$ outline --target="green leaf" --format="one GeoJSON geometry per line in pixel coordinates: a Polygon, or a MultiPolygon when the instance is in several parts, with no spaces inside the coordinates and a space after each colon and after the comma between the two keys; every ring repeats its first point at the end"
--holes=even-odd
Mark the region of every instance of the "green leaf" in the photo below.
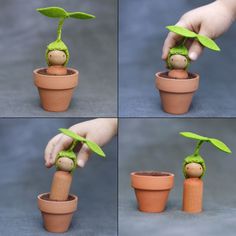
{"type": "Polygon", "coordinates": [[[96,17],[93,15],[82,12],[70,12],[72,13],[68,13],[68,16],[72,18],[81,19],[92,19],[96,17]]]}
{"type": "Polygon", "coordinates": [[[204,136],[202,136],[192,132],[180,132],[180,135],[184,136],[184,137],[197,140],[204,141],[209,141],[209,138],[204,136]]]}
{"type": "Polygon", "coordinates": [[[59,131],[75,140],[82,142],[85,142],[86,140],[86,139],[82,137],[70,130],[62,128],[60,128],[59,131]]]}
{"type": "Polygon", "coordinates": [[[193,38],[197,36],[197,34],[192,31],[189,30],[183,27],[178,26],[174,25],[170,25],[170,26],[165,27],[170,31],[177,34],[187,38],[193,38]]]}
{"type": "Polygon", "coordinates": [[[63,8],[57,7],[48,7],[46,8],[38,8],[37,11],[44,15],[48,17],[57,18],[61,18],[65,17],[64,18],[68,16],[68,14],[63,8]]]}
{"type": "Polygon", "coordinates": [[[216,147],[220,150],[227,153],[232,153],[228,146],[221,141],[217,139],[211,138],[208,140],[216,147]]]}
{"type": "Polygon", "coordinates": [[[85,142],[90,149],[97,154],[103,157],[105,157],[106,156],[102,149],[95,143],[89,140],[86,140],[85,142]]]}
{"type": "Polygon", "coordinates": [[[220,51],[220,49],[216,43],[211,39],[205,36],[201,35],[197,35],[197,38],[198,40],[203,46],[215,51],[220,51]]]}
{"type": "Polygon", "coordinates": [[[59,131],[75,140],[79,141],[86,144],[91,150],[92,151],[101,156],[104,157],[106,156],[102,149],[94,142],[93,142],[82,137],[72,131],[68,129],[60,128],[59,131]]]}

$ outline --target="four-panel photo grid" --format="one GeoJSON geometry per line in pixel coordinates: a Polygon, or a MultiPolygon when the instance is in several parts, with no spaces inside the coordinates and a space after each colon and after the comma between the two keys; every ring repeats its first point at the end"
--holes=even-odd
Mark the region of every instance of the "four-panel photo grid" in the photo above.
{"type": "Polygon", "coordinates": [[[0,236],[41,236],[48,235],[95,236],[236,236],[236,35],[236,0],[173,0],[169,1],[155,0],[18,0],[2,1],[0,3],[0,163],[0,236]]]}

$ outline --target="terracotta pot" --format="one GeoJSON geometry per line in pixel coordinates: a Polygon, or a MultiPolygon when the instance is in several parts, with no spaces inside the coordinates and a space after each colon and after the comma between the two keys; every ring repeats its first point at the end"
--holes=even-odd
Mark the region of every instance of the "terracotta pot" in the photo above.
{"type": "Polygon", "coordinates": [[[184,180],[183,191],[183,211],[190,213],[200,213],[202,210],[203,192],[203,182],[201,179],[197,178],[189,178],[184,180]]]}
{"type": "Polygon", "coordinates": [[[46,72],[46,68],[41,68],[34,70],[33,74],[34,76],[34,83],[37,88],[38,86],[39,95],[41,100],[42,108],[48,111],[59,112],[65,111],[68,109],[73,93],[74,88],[78,85],[79,72],[77,70],[69,68],[66,70],[68,71],[67,75],[48,75],[46,72]]]}
{"type": "Polygon", "coordinates": [[[162,105],[164,111],[171,114],[177,114],[175,115],[187,113],[191,104],[194,93],[198,88],[199,86],[199,75],[197,74],[190,74],[190,78],[188,79],[174,79],[168,78],[167,73],[167,72],[161,72],[156,74],[156,82],[155,80],[156,87],[159,91],[162,105]]]}
{"type": "Polygon", "coordinates": [[[39,195],[38,196],[38,206],[42,214],[45,229],[50,232],[55,232],[59,233],[66,232],[68,229],[70,225],[74,211],[75,212],[77,208],[78,197],[74,195],[69,195],[68,199],[65,201],[55,201],[49,200],[49,193],[44,193],[39,195]]]}
{"type": "Polygon", "coordinates": [[[166,172],[144,171],[146,172],[135,172],[131,173],[131,186],[134,188],[139,210],[145,212],[161,212],[165,210],[165,208],[168,198],[170,190],[173,188],[174,184],[174,174],[166,172]]]}

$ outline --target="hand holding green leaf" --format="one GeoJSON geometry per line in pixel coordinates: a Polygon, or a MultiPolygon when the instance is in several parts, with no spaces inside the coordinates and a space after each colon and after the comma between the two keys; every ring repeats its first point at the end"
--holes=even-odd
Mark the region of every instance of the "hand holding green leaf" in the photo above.
{"type": "MultiPolygon", "coordinates": [[[[105,154],[99,146],[95,143],[82,137],[68,129],[60,128],[59,130],[64,134],[70,137],[74,140],[76,144],[75,145],[79,142],[86,144],[89,148],[90,150],[102,157],[105,157],[105,154]]],[[[70,149],[73,149],[74,147],[75,146],[71,146],[70,149]]]]}
{"type": "Polygon", "coordinates": [[[184,68],[182,69],[186,69],[189,65],[190,61],[189,56],[188,57],[189,52],[185,45],[186,40],[189,39],[197,40],[201,45],[215,51],[220,51],[220,49],[216,43],[211,39],[203,35],[199,34],[198,34],[183,27],[182,27],[175,25],[171,25],[166,27],[169,31],[179,35],[183,37],[182,42],[181,41],[179,45],[172,47],[169,51],[166,62],[167,62],[167,67],[172,70],[172,69],[176,69],[174,60],[175,55],[180,55],[188,61],[188,65],[184,68]]]}
{"type": "Polygon", "coordinates": [[[82,137],[72,131],[68,129],[60,128],[59,130],[64,134],[69,137],[73,139],[73,141],[69,148],[66,150],[60,151],[57,156],[55,164],[58,170],[64,170],[72,172],[75,170],[77,163],[76,155],[74,151],[74,149],[78,143],[81,143],[87,145],[88,148],[93,152],[102,157],[105,157],[105,153],[103,151],[96,143],[82,137]],[[72,165],[68,167],[68,159],[70,159],[71,160],[69,164],[72,165]]]}
{"type": "Polygon", "coordinates": [[[185,39],[192,38],[198,41],[203,46],[215,51],[220,51],[220,49],[218,45],[211,39],[203,35],[198,34],[185,28],[179,26],[173,25],[165,27],[170,31],[184,37],[185,39]]]}

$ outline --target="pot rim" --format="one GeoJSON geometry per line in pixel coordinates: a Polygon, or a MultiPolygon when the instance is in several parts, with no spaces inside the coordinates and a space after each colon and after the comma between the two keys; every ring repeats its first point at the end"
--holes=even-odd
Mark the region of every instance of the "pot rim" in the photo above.
{"type": "Polygon", "coordinates": [[[77,208],[78,198],[77,196],[73,194],[69,194],[69,196],[73,197],[73,199],[69,200],[62,201],[48,200],[43,199],[42,196],[50,194],[48,191],[47,193],[43,193],[38,195],[37,197],[38,201],[38,206],[41,211],[44,212],[52,214],[66,214],[70,213],[75,212],[77,208]]]}
{"type": "Polygon", "coordinates": [[[67,67],[67,70],[70,70],[74,72],[73,74],[67,75],[46,75],[38,73],[38,71],[46,69],[46,67],[40,67],[42,68],[38,68],[32,71],[34,72],[32,73],[40,75],[42,77],[58,78],[64,77],[68,77],[75,76],[79,75],[79,71],[75,69],[67,67]]]}
{"type": "Polygon", "coordinates": [[[45,68],[39,68],[33,71],[34,82],[35,86],[39,88],[39,89],[54,90],[64,90],[71,89],[75,88],[78,84],[79,80],[79,71],[76,70],[72,68],[68,68],[66,69],[71,70],[75,73],[67,75],[53,75],[41,74],[37,72],[40,70],[47,69],[45,68]]]}
{"type": "Polygon", "coordinates": [[[160,71],[162,72],[158,72],[155,74],[156,78],[159,77],[164,79],[174,81],[172,80],[177,81],[175,80],[182,81],[187,81],[200,79],[198,78],[200,77],[199,74],[195,73],[189,73],[195,76],[193,77],[195,78],[187,79],[180,79],[166,78],[161,76],[161,74],[168,72],[166,71],[160,71]]]}
{"type": "Polygon", "coordinates": [[[157,171],[153,170],[151,171],[138,171],[130,172],[132,173],[129,175],[134,176],[132,175],[140,176],[145,178],[148,177],[146,178],[151,177],[158,178],[167,177],[174,176],[174,174],[170,172],[162,171],[157,171]],[[152,173],[157,174],[161,174],[159,175],[147,175],[152,173]]]}
{"type": "Polygon", "coordinates": [[[131,186],[136,189],[151,190],[170,190],[174,185],[174,179],[175,175],[174,174],[170,172],[158,171],[135,171],[130,174],[131,180],[131,186]],[[150,174],[152,173],[161,174],[159,175],[147,175],[150,174]],[[142,174],[143,172],[143,176],[142,174]],[[146,172],[146,176],[145,174],[146,172]]]}
{"type": "Polygon", "coordinates": [[[155,75],[156,79],[155,80],[156,87],[158,90],[173,93],[189,93],[194,92],[198,89],[199,85],[200,76],[196,73],[191,73],[196,77],[189,79],[175,79],[167,78],[160,76],[162,73],[166,73],[164,72],[157,72],[155,75]]]}

